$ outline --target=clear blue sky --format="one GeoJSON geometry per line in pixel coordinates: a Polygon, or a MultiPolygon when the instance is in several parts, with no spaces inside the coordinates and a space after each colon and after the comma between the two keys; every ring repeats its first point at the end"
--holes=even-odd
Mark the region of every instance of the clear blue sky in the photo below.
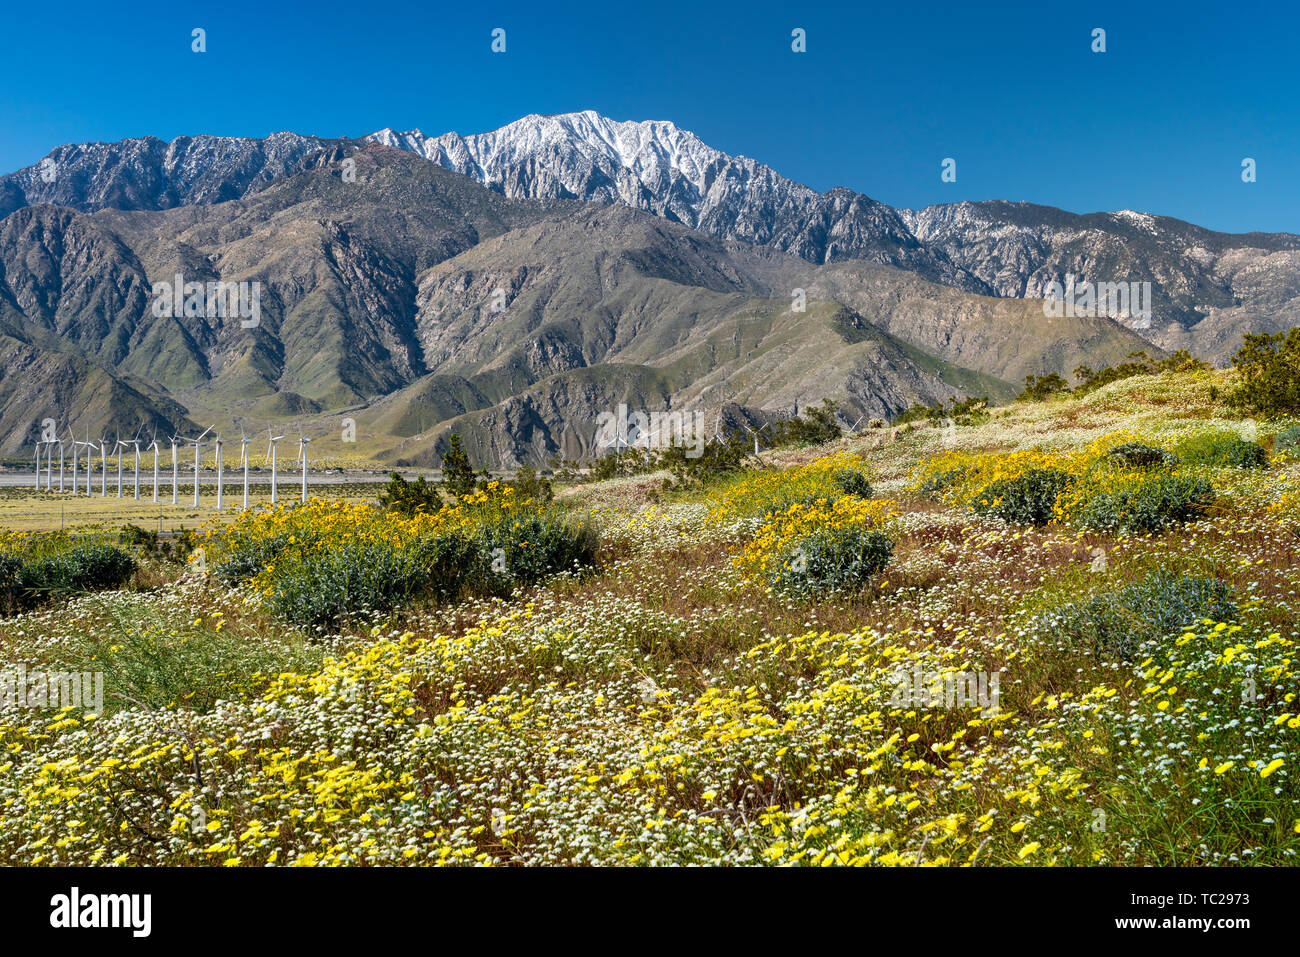
{"type": "Polygon", "coordinates": [[[883,3],[650,2],[402,3],[385,0],[119,4],[70,0],[57,6],[36,2],[7,4],[0,40],[0,171],[30,165],[60,143],[200,133],[259,136],[285,129],[316,135],[360,135],[381,128],[484,132],[524,115],[593,109],[617,119],[671,119],[720,149],[753,157],[820,191],[840,184],[900,207],[972,198],[1029,200],[1081,212],[1130,208],[1183,218],[1214,229],[1300,231],[1300,3],[1292,2],[950,3],[933,0],[883,3]],[[208,53],[192,54],[190,30],[206,28],[208,53]],[[494,26],[508,31],[505,55],[489,51],[494,26]],[[1092,28],[1107,30],[1107,53],[1090,52],[1092,28]],[[940,182],[940,162],[957,159],[957,183],[940,182]],[[1257,160],[1258,182],[1241,182],[1242,158],[1257,160]],[[807,30],[807,53],[790,51],[794,27],[807,30]]]}

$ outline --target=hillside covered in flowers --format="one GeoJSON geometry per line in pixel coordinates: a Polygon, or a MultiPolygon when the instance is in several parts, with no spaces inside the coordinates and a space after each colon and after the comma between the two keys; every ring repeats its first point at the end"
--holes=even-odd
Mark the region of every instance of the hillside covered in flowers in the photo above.
{"type": "Polygon", "coordinates": [[[986,410],[955,423],[871,430],[821,445],[765,451],[734,469],[687,484],[655,472],[560,488],[554,500],[504,479],[428,509],[328,501],[250,512],[195,543],[182,567],[137,542],[125,567],[95,535],[8,536],[0,545],[0,641],[8,661],[56,671],[104,673],[101,712],[0,700],[0,864],[363,865],[367,864],[1144,865],[1293,864],[1300,847],[1300,623],[1300,431],[1293,422],[1241,420],[1218,404],[1226,372],[1197,371],[1131,377],[1081,395],[986,410]]]}

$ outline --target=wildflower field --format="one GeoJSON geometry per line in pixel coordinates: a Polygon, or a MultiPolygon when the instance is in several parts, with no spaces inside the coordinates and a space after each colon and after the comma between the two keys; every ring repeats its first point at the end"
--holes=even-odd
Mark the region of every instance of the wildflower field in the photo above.
{"type": "Polygon", "coordinates": [[[1136,376],[1076,397],[993,410],[979,425],[857,434],[824,446],[766,452],[735,473],[671,489],[656,475],[565,488],[553,503],[526,498],[501,481],[434,510],[399,515],[376,504],[326,500],[250,512],[202,537],[188,564],[175,565],[131,545],[10,534],[0,544],[0,575],[10,575],[0,641],[11,665],[105,674],[102,711],[0,702],[0,863],[223,866],[616,864],[881,865],[1291,865],[1300,851],[1300,457],[1282,437],[1295,423],[1234,420],[1216,404],[1221,372],[1136,376]]]}

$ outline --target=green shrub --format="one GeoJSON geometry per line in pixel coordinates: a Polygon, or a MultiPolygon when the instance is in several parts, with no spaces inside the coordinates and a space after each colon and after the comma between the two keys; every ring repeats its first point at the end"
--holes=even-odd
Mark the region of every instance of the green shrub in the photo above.
{"type": "Polygon", "coordinates": [[[1300,328],[1294,328],[1285,333],[1267,334],[1246,334],[1241,348],[1231,359],[1241,382],[1228,397],[1229,404],[1247,413],[1271,418],[1300,415],[1300,328]]]}
{"type": "Polygon", "coordinates": [[[266,599],[272,611],[294,624],[317,627],[332,626],[356,613],[392,609],[422,591],[427,575],[419,560],[421,553],[418,549],[399,549],[387,542],[352,538],[333,543],[327,548],[291,552],[277,560],[273,587],[266,599]]]}
{"type": "Polygon", "coordinates": [[[1300,425],[1293,425],[1277,435],[1275,441],[1275,452],[1292,456],[1300,456],[1300,425]]]}
{"type": "Polygon", "coordinates": [[[421,476],[414,482],[407,482],[398,472],[392,472],[389,481],[378,497],[379,505],[387,510],[409,517],[419,512],[434,513],[441,507],[441,497],[437,488],[426,481],[425,477],[421,476]]]}
{"type": "Polygon", "coordinates": [[[23,563],[19,557],[6,553],[0,553],[0,613],[8,614],[18,609],[20,602],[19,584],[23,563]]]}
{"type": "Polygon", "coordinates": [[[1212,485],[1205,479],[1181,475],[1158,474],[1142,478],[1139,482],[1121,483],[1112,488],[1102,487],[1083,496],[1082,503],[1072,517],[1078,526],[1123,534],[1156,534],[1171,525],[1201,518],[1213,503],[1216,494],[1212,485]]]}
{"type": "Polygon", "coordinates": [[[128,523],[123,525],[118,534],[118,542],[129,547],[141,549],[147,556],[158,552],[159,534],[157,530],[148,530],[134,524],[128,523]]]}
{"type": "Polygon", "coordinates": [[[846,494],[853,495],[864,498],[870,498],[873,494],[872,488],[865,474],[855,469],[841,468],[834,471],[831,480],[832,485],[846,494]]]}
{"type": "MultiPolygon", "coordinates": [[[[840,438],[843,431],[836,420],[837,406],[832,400],[824,399],[821,407],[806,407],[803,415],[777,421],[765,428],[769,435],[772,447],[819,445],[840,438]]],[[[745,444],[742,437],[741,446],[745,444]]]]}
{"type": "Polygon", "coordinates": [[[550,512],[529,516],[486,528],[480,537],[489,575],[525,585],[535,584],[552,575],[593,565],[598,541],[591,526],[558,513],[550,512]]]}
{"type": "Polygon", "coordinates": [[[951,468],[939,471],[926,478],[918,488],[918,493],[926,497],[937,497],[943,492],[952,487],[959,485],[964,481],[969,470],[966,466],[956,466],[951,468]]]}
{"type": "Polygon", "coordinates": [[[469,595],[507,596],[515,585],[533,585],[554,574],[594,564],[599,539],[592,526],[554,511],[517,516],[483,524],[471,531],[459,529],[445,530],[400,547],[384,539],[346,538],[311,547],[276,552],[273,544],[246,548],[219,564],[218,573],[228,581],[242,581],[260,572],[268,561],[276,564],[267,601],[271,611],[297,625],[317,628],[332,627],[362,612],[387,611],[420,598],[450,603],[469,595]]]}
{"type": "Polygon", "coordinates": [[[129,553],[115,546],[99,542],[78,543],[60,553],[26,560],[19,574],[18,589],[33,596],[48,597],[55,594],[102,590],[121,587],[130,579],[135,570],[136,563],[129,553]]]}
{"type": "Polygon", "coordinates": [[[1247,441],[1234,433],[1206,433],[1186,438],[1175,447],[1182,461],[1189,465],[1268,469],[1268,453],[1258,442],[1247,441]]]}
{"type": "Polygon", "coordinates": [[[971,507],[981,515],[992,514],[1010,523],[1028,524],[1038,526],[1047,524],[1056,517],[1054,508],[1060,494],[1072,485],[1075,479],[1067,473],[1055,468],[1031,469],[1015,479],[1004,479],[993,482],[975,496],[971,507]]]}
{"type": "MultiPolygon", "coordinates": [[[[285,534],[266,539],[248,539],[231,536],[226,539],[227,555],[213,565],[213,575],[228,585],[237,585],[255,576],[274,560],[288,546],[290,535],[285,534]]],[[[300,541],[303,535],[299,532],[300,541]]]]}
{"type": "Polygon", "coordinates": [[[858,590],[865,586],[873,576],[885,567],[892,558],[894,546],[892,541],[882,530],[851,527],[823,529],[801,539],[774,568],[768,582],[776,591],[796,596],[858,590]]]}
{"type": "Polygon", "coordinates": [[[1041,635],[1065,639],[1075,645],[1088,648],[1099,657],[1129,659],[1135,655],[1144,641],[1172,635],[1204,618],[1211,618],[1218,622],[1234,621],[1238,615],[1231,587],[1216,579],[1193,577],[1158,571],[1113,593],[1097,595],[1081,602],[1065,604],[1040,615],[1031,623],[1031,630],[1041,635]]]}
{"type": "Polygon", "coordinates": [[[1024,401],[1041,401],[1051,396],[1069,391],[1069,385],[1059,374],[1051,373],[1043,376],[1026,375],[1024,389],[1017,399],[1024,401]]]}
{"type": "Polygon", "coordinates": [[[541,477],[535,469],[524,465],[518,469],[515,476],[505,484],[513,488],[519,501],[526,501],[530,499],[539,505],[546,505],[553,501],[554,495],[551,483],[546,479],[541,477]]]}
{"type": "Polygon", "coordinates": [[[1123,466],[1131,468],[1175,468],[1179,462],[1179,457],[1161,448],[1136,442],[1117,446],[1109,451],[1107,455],[1123,466]]]}

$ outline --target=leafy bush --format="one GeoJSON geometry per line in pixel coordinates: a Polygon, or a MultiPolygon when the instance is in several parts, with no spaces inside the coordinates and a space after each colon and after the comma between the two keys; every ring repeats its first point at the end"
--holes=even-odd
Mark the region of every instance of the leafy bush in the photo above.
{"type": "Polygon", "coordinates": [[[482,539],[488,574],[505,576],[510,580],[525,585],[535,584],[554,574],[594,564],[597,545],[596,536],[591,526],[555,512],[527,516],[519,520],[505,522],[485,528],[482,539]]]}
{"type": "Polygon", "coordinates": [[[1081,527],[1126,534],[1154,534],[1173,524],[1195,520],[1203,516],[1215,500],[1215,490],[1206,479],[1180,475],[1140,473],[1130,477],[1088,488],[1071,518],[1081,527]]]}
{"type": "Polygon", "coordinates": [[[551,483],[546,479],[541,477],[535,469],[524,465],[518,469],[515,476],[507,484],[514,489],[521,501],[531,500],[542,505],[550,503],[553,499],[554,495],[551,483]]]}
{"type": "Polygon", "coordinates": [[[1137,442],[1132,442],[1117,446],[1109,450],[1108,455],[1124,467],[1135,468],[1175,468],[1179,462],[1179,457],[1163,449],[1137,442]]]}
{"type": "Polygon", "coordinates": [[[1024,389],[1017,399],[1021,400],[1040,401],[1053,395],[1068,392],[1069,384],[1059,375],[1054,372],[1044,376],[1026,375],[1024,389]]]}
{"type": "Polygon", "coordinates": [[[857,590],[865,586],[872,577],[886,566],[893,556],[894,542],[881,530],[858,526],[821,529],[799,540],[781,561],[774,564],[769,574],[769,583],[774,590],[795,596],[857,590]]]}
{"type": "Polygon", "coordinates": [[[1039,468],[1030,470],[1015,478],[998,480],[985,487],[972,501],[972,507],[978,514],[992,514],[1008,522],[1039,526],[1047,524],[1056,517],[1055,506],[1059,495],[1073,484],[1074,478],[1062,470],[1053,468],[1039,468]]]}
{"type": "Polygon", "coordinates": [[[1300,425],[1293,425],[1277,435],[1275,441],[1275,452],[1295,456],[1300,455],[1300,425]]]}
{"type": "Polygon", "coordinates": [[[136,563],[126,551],[109,544],[92,542],[76,544],[61,553],[27,560],[19,574],[19,589],[44,595],[100,590],[120,587],[127,582],[135,571],[136,563]]]}
{"type": "Polygon", "coordinates": [[[1234,433],[1206,433],[1185,439],[1175,447],[1179,455],[1188,465],[1266,469],[1268,465],[1268,452],[1258,443],[1243,439],[1234,433]]]}
{"type": "Polygon", "coordinates": [[[292,623],[307,626],[333,625],[357,612],[388,610],[418,594],[426,580],[426,573],[420,561],[421,550],[397,548],[386,542],[360,538],[349,538],[330,543],[328,547],[307,551],[290,551],[277,560],[274,584],[267,597],[270,609],[292,623]]]}
{"type": "Polygon", "coordinates": [[[1238,615],[1231,587],[1216,579],[1194,577],[1158,571],[1113,593],[1097,595],[1084,601],[1064,605],[1036,617],[1030,629],[1042,634],[1065,639],[1102,657],[1128,659],[1136,654],[1142,642],[1171,634],[1207,617],[1219,622],[1234,621],[1238,615]]]}
{"type": "Polygon", "coordinates": [[[17,610],[19,606],[19,584],[23,563],[21,559],[14,555],[6,553],[0,553],[0,611],[7,614],[17,610]]]}
{"type": "Polygon", "coordinates": [[[285,534],[264,538],[245,537],[233,534],[226,539],[227,554],[213,565],[213,575],[228,585],[237,585],[255,576],[271,563],[288,545],[292,536],[285,534]]]}
{"type": "Polygon", "coordinates": [[[836,420],[837,404],[826,398],[820,407],[805,408],[804,415],[785,420],[780,420],[767,427],[773,447],[818,445],[840,438],[842,430],[836,420]]]}
{"type": "Polygon", "coordinates": [[[963,483],[969,471],[968,467],[961,465],[936,471],[925,478],[917,488],[918,493],[927,497],[937,497],[942,493],[963,483]]]}
{"type": "Polygon", "coordinates": [[[157,552],[159,541],[159,533],[155,530],[149,530],[130,523],[125,523],[119,532],[118,537],[118,542],[129,547],[138,548],[146,554],[153,554],[157,552]]]}
{"type": "Polygon", "coordinates": [[[380,505],[387,510],[409,517],[420,511],[433,512],[442,506],[441,497],[437,488],[426,481],[425,477],[421,476],[414,482],[407,482],[398,472],[392,472],[388,483],[378,497],[380,505]]]}
{"type": "MultiPolygon", "coordinates": [[[[902,425],[911,422],[924,420],[936,425],[948,420],[959,426],[969,426],[981,424],[989,419],[988,406],[990,400],[986,397],[968,397],[959,401],[953,396],[950,407],[941,402],[929,407],[917,402],[893,420],[893,425],[902,425]]],[[[883,426],[882,420],[871,420],[879,423],[883,426]]]]}
{"type": "Polygon", "coordinates": [[[833,486],[846,494],[855,495],[864,498],[870,498],[873,494],[873,490],[865,474],[855,469],[841,468],[833,472],[831,480],[833,486]]]}
{"type": "Polygon", "coordinates": [[[657,458],[656,468],[666,468],[671,471],[679,487],[694,484],[704,485],[741,470],[749,448],[743,437],[733,433],[727,436],[724,441],[706,441],[699,455],[687,454],[695,451],[684,444],[676,444],[662,451],[657,458]]]}
{"type": "Polygon", "coordinates": [[[1231,359],[1241,382],[1228,396],[1228,404],[1250,414],[1272,418],[1300,415],[1300,328],[1293,328],[1289,332],[1272,334],[1246,334],[1241,348],[1231,359]]]}

